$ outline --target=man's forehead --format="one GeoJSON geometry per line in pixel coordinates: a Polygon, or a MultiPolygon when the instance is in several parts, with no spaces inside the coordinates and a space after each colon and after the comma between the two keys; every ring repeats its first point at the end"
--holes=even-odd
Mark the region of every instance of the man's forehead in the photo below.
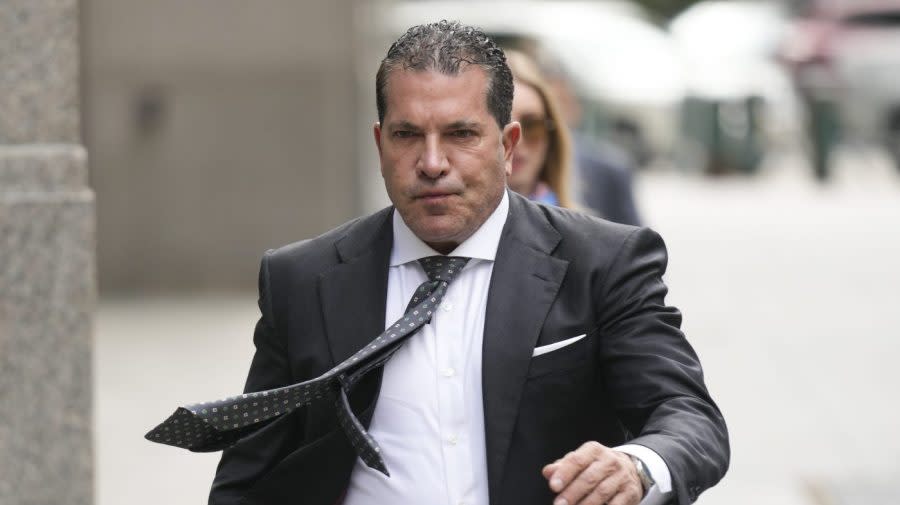
{"type": "Polygon", "coordinates": [[[391,72],[386,79],[385,94],[388,116],[395,116],[395,120],[410,120],[400,112],[423,107],[444,107],[451,108],[458,106],[462,114],[452,121],[476,122],[482,119],[478,116],[489,114],[487,106],[488,81],[486,72],[476,65],[469,65],[454,74],[448,74],[432,69],[422,70],[414,69],[397,69],[391,72]],[[464,114],[462,109],[467,109],[464,114]]]}
{"type": "Polygon", "coordinates": [[[446,87],[465,86],[470,87],[475,83],[483,84],[482,91],[487,91],[488,77],[484,69],[476,65],[466,65],[455,72],[449,73],[434,69],[418,69],[398,68],[388,73],[386,80],[387,91],[401,83],[407,86],[417,87],[424,86],[441,86],[446,87]]]}

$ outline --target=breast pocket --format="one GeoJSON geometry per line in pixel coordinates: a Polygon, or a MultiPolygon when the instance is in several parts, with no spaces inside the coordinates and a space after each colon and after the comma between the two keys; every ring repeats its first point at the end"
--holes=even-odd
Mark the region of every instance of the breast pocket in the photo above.
{"type": "Polygon", "coordinates": [[[560,373],[581,368],[590,364],[592,338],[590,334],[573,337],[569,337],[553,343],[536,347],[529,367],[528,378],[532,379],[553,373],[560,373]]]}

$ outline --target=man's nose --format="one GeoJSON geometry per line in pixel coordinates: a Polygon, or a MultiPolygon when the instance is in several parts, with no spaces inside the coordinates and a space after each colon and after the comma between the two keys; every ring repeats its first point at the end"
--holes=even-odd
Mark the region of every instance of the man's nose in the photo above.
{"type": "Polygon", "coordinates": [[[426,177],[434,179],[441,177],[446,174],[449,169],[449,162],[440,141],[439,136],[433,135],[426,135],[423,150],[418,161],[418,169],[420,173],[426,177]]]}

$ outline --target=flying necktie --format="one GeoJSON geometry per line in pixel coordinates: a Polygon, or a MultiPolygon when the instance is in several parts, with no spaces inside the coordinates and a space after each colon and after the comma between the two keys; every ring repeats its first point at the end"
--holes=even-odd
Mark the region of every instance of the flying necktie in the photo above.
{"type": "Polygon", "coordinates": [[[358,455],[368,466],[389,476],[378,445],[366,431],[349,406],[348,393],[369,372],[384,365],[405,340],[430,321],[433,313],[441,302],[449,284],[467,263],[468,257],[431,256],[419,260],[429,278],[416,289],[403,316],[363,348],[321,376],[305,382],[270,390],[248,393],[220,400],[179,407],[169,418],[145,435],[147,440],[200,452],[210,452],[227,448],[278,418],[302,406],[319,401],[335,401],[338,421],[358,455]]]}

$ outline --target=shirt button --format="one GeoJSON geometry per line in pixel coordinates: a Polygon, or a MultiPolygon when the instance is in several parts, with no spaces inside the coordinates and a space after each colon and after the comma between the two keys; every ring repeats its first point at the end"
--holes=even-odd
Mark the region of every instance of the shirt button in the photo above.
{"type": "Polygon", "coordinates": [[[446,301],[441,306],[444,311],[447,312],[451,311],[453,307],[452,303],[448,301],[446,301]]]}
{"type": "Polygon", "coordinates": [[[442,373],[444,377],[451,377],[455,375],[455,371],[452,367],[448,367],[443,370],[442,373]]]}
{"type": "Polygon", "coordinates": [[[456,435],[451,435],[447,437],[447,442],[451,445],[456,445],[458,441],[458,439],[456,435]]]}

